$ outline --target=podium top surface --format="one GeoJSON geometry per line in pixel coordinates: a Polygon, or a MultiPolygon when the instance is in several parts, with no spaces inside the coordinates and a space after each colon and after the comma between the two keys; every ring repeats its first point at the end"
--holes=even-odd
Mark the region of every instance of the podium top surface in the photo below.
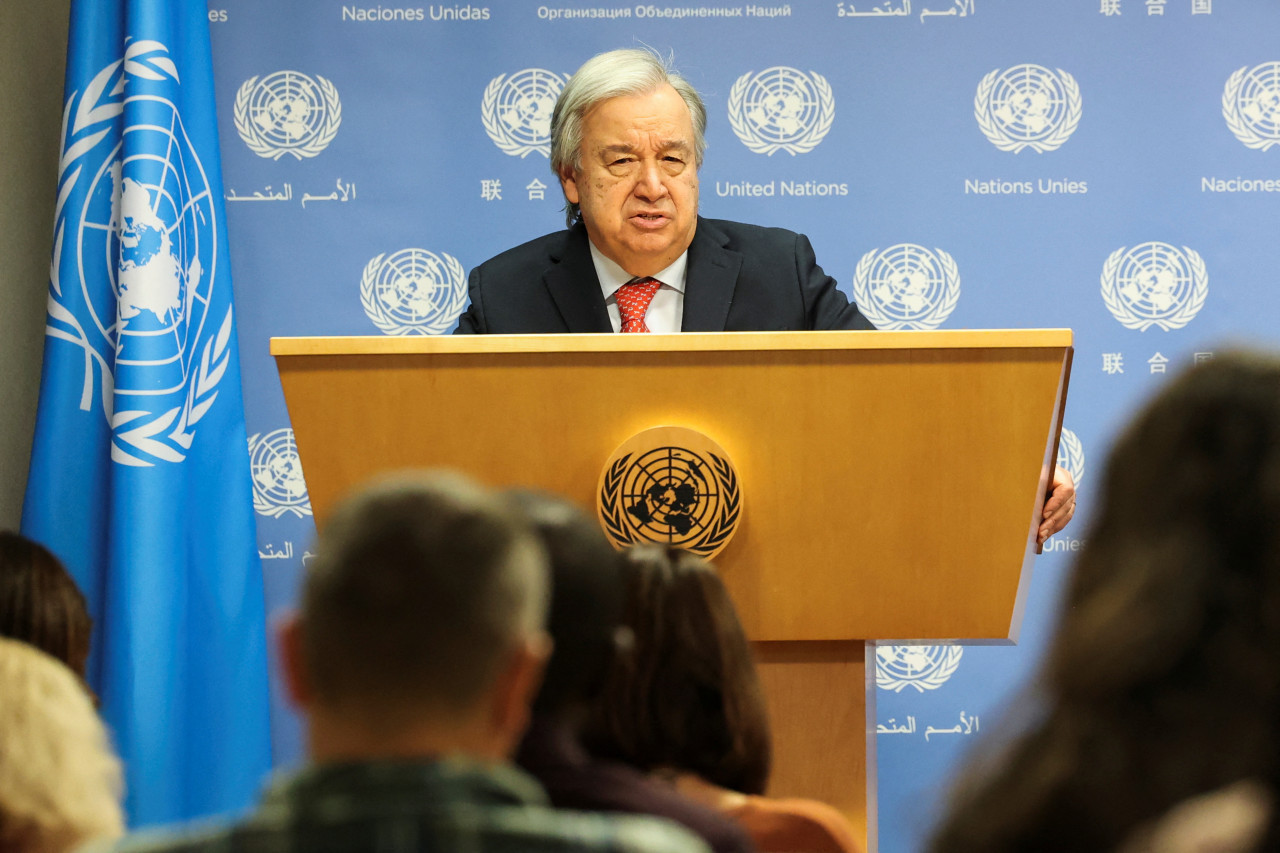
{"type": "Polygon", "coordinates": [[[339,355],[398,355],[492,352],[515,353],[663,351],[677,352],[857,349],[871,350],[1072,347],[1073,334],[1071,329],[1004,329],[994,330],[740,332],[625,335],[619,334],[494,335],[475,336],[461,335],[397,337],[386,336],[272,337],[269,350],[273,356],[339,355]]]}

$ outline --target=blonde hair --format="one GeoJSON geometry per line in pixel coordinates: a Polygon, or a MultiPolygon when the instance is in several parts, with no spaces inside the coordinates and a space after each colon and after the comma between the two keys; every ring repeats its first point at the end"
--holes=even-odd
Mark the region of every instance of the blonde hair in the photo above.
{"type": "Polygon", "coordinates": [[[120,801],[123,788],[121,766],[113,752],[105,729],[85,690],[71,670],[52,657],[22,642],[0,638],[0,850],[24,853],[62,853],[88,840],[119,837],[124,829],[120,801]]]}

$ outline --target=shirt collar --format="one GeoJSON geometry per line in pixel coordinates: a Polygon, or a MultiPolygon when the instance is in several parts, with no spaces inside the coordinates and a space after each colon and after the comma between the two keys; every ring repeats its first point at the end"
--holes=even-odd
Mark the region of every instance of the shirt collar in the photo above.
{"type": "MultiPolygon", "coordinates": [[[[607,300],[613,297],[618,288],[630,282],[634,277],[625,271],[622,267],[602,253],[593,243],[588,240],[591,255],[604,298],[607,300]]],[[[673,263],[653,276],[664,285],[682,293],[685,289],[688,250],[686,249],[673,263]]]]}

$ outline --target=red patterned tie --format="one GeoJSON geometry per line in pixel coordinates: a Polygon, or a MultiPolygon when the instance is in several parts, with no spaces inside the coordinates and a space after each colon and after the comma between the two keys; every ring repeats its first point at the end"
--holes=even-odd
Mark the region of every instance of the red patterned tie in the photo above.
{"type": "Polygon", "coordinates": [[[638,279],[620,287],[615,294],[621,317],[621,333],[646,333],[650,331],[645,323],[644,318],[653,297],[662,284],[658,281],[650,277],[638,279]]]}

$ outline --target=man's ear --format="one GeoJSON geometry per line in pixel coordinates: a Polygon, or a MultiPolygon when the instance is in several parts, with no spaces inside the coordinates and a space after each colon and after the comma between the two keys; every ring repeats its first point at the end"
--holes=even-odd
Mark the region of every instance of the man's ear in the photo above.
{"type": "Polygon", "coordinates": [[[575,204],[580,204],[580,198],[578,190],[577,181],[574,171],[570,168],[565,168],[560,175],[560,181],[564,195],[569,202],[575,204]]]}
{"type": "Polygon", "coordinates": [[[508,755],[513,752],[528,725],[533,702],[541,685],[544,671],[552,649],[552,641],[546,633],[541,632],[516,644],[510,652],[492,693],[491,718],[492,729],[503,741],[508,755]]]}
{"type": "Polygon", "coordinates": [[[284,682],[291,702],[300,709],[307,709],[314,701],[314,694],[305,662],[303,647],[303,636],[304,628],[298,611],[290,611],[274,621],[275,635],[284,682]]]}

